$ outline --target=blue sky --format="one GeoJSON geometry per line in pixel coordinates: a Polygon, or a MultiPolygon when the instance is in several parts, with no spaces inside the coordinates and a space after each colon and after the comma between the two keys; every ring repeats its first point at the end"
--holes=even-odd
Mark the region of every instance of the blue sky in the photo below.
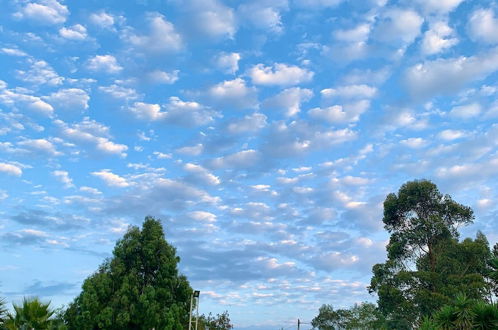
{"type": "Polygon", "coordinates": [[[147,214],[163,219],[168,241],[175,245],[182,259],[180,267],[194,288],[201,290],[201,312],[221,312],[228,309],[236,328],[269,329],[293,325],[298,317],[309,322],[324,302],[340,307],[375,298],[367,294],[372,264],[384,261],[387,236],[382,227],[382,201],[408,179],[431,178],[442,190],[475,210],[476,223],[462,231],[471,237],[480,228],[493,244],[498,240],[496,217],[498,158],[498,6],[494,1],[434,0],[401,1],[305,0],[147,0],[123,1],[1,0],[0,23],[0,293],[10,301],[18,301],[25,295],[38,295],[58,305],[69,303],[79,292],[82,281],[97,268],[129,225],[139,225],[147,214]]]}

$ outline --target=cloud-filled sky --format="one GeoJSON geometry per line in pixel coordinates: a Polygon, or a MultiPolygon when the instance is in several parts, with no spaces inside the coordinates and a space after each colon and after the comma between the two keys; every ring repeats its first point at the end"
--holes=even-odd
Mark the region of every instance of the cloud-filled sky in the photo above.
{"type": "Polygon", "coordinates": [[[0,15],[0,261],[0,294],[16,302],[25,295],[38,295],[58,305],[69,303],[79,292],[81,283],[110,253],[129,225],[140,225],[147,214],[162,219],[168,241],[178,248],[181,270],[201,293],[201,312],[228,310],[236,328],[268,329],[292,326],[297,318],[309,322],[324,302],[341,308],[365,300],[376,300],[366,292],[373,264],[384,260],[387,235],[382,227],[382,201],[408,179],[431,178],[443,192],[476,210],[476,222],[462,232],[468,236],[481,229],[492,243],[497,242],[498,106],[498,6],[494,1],[450,0],[223,0],[87,0],[2,0],[0,15]]]}

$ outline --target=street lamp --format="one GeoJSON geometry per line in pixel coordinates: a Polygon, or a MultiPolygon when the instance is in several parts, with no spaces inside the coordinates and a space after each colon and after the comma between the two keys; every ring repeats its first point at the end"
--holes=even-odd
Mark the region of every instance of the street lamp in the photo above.
{"type": "Polygon", "coordinates": [[[189,330],[192,330],[192,318],[193,306],[194,298],[196,301],[196,311],[195,326],[195,330],[197,330],[198,326],[199,308],[199,300],[200,292],[199,290],[195,290],[192,294],[191,296],[191,300],[189,318],[189,330]]]}

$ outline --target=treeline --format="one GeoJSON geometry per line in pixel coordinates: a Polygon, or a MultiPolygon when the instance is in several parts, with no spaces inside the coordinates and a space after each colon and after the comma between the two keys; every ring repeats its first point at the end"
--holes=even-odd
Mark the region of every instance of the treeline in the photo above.
{"type": "MultiPolygon", "coordinates": [[[[122,239],[117,242],[112,257],[104,261],[96,272],[87,278],[82,285],[82,291],[66,309],[51,310],[49,303],[42,302],[37,298],[25,298],[20,305],[13,304],[13,312],[7,312],[6,303],[3,299],[0,304],[0,329],[34,329],[38,330],[49,329],[85,330],[104,329],[114,330],[129,329],[183,330],[188,328],[191,298],[193,291],[186,277],[179,273],[177,266],[180,259],[176,254],[176,249],[166,242],[161,222],[151,217],[146,217],[142,229],[131,226],[122,239]]],[[[212,314],[199,316],[198,330],[227,330],[233,328],[227,311],[214,317],[212,314]]]]}
{"type": "Polygon", "coordinates": [[[495,302],[498,292],[498,243],[491,249],[486,236],[481,232],[477,232],[476,237],[460,240],[458,228],[473,222],[474,216],[472,209],[456,202],[448,195],[443,195],[434,183],[426,180],[406,182],[396,194],[389,194],[384,202],[384,215],[382,220],[385,228],[390,235],[386,262],[372,266],[373,275],[368,291],[378,296],[377,304],[363,303],[348,309],[334,309],[329,305],[323,305],[312,322],[313,327],[321,330],[344,329],[487,329],[498,329],[498,306],[495,302]]]}

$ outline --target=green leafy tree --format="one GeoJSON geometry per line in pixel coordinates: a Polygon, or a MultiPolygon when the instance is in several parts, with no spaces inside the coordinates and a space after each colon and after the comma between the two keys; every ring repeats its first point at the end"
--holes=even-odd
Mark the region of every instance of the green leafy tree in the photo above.
{"type": "Polygon", "coordinates": [[[177,266],[180,259],[176,254],[175,248],[166,242],[162,225],[159,221],[151,217],[146,217],[141,230],[137,227],[130,227],[122,239],[118,241],[114,249],[112,258],[104,262],[95,273],[84,281],[81,294],[71,303],[64,316],[69,329],[131,329],[182,330],[188,322],[188,317],[192,290],[185,276],[179,274],[177,266]]]}
{"type": "Polygon", "coordinates": [[[441,194],[436,185],[428,180],[418,180],[405,183],[396,194],[390,193],[385,200],[383,221],[386,229],[391,235],[387,250],[388,259],[385,263],[375,265],[369,291],[377,293],[379,309],[387,319],[388,328],[409,329],[421,321],[423,316],[428,316],[449,302],[459,292],[465,292],[469,297],[480,298],[485,294],[487,286],[484,280],[486,263],[491,254],[485,235],[479,234],[475,240],[468,239],[458,243],[458,226],[471,223],[474,217],[471,209],[454,201],[450,196],[441,194]]]}
{"type": "Polygon", "coordinates": [[[498,296],[498,243],[496,243],[493,247],[491,260],[490,258],[488,265],[489,266],[487,276],[488,279],[490,284],[490,294],[491,298],[490,298],[492,301],[492,296],[498,296]]]}
{"type": "Polygon", "coordinates": [[[210,313],[206,316],[202,314],[199,318],[198,330],[228,330],[233,329],[228,311],[226,311],[221,314],[214,316],[210,313]]]}
{"type": "Polygon", "coordinates": [[[317,316],[312,320],[311,325],[315,328],[321,330],[328,330],[343,329],[345,326],[349,317],[349,313],[348,313],[343,310],[335,310],[331,305],[325,304],[319,308],[319,312],[317,316]]]}
{"type": "Polygon", "coordinates": [[[8,313],[7,318],[4,324],[5,328],[11,330],[37,329],[38,330],[52,329],[53,321],[51,318],[54,313],[54,311],[50,309],[50,303],[43,303],[37,298],[24,298],[21,305],[13,304],[14,313],[8,313]]]}
{"type": "Polygon", "coordinates": [[[375,304],[365,302],[360,304],[356,304],[349,309],[340,309],[334,310],[331,305],[322,305],[319,309],[319,314],[313,319],[311,323],[314,328],[321,330],[352,329],[360,330],[381,329],[384,323],[383,316],[378,310],[375,304]]]}

